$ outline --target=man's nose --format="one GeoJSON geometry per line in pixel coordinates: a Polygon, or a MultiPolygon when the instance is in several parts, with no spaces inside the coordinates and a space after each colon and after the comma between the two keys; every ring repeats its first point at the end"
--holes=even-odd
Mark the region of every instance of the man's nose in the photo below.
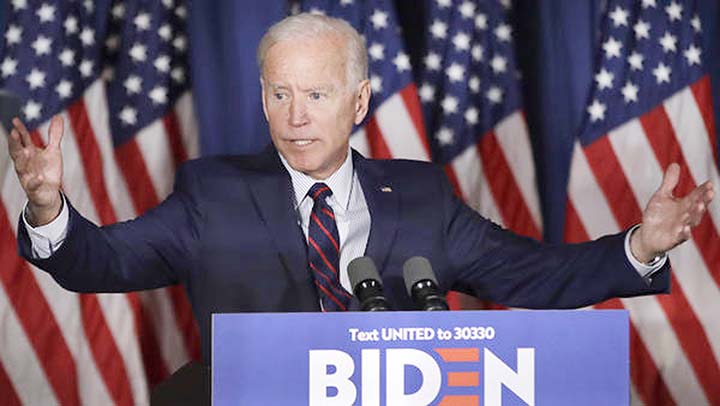
{"type": "Polygon", "coordinates": [[[296,99],[293,99],[290,105],[289,116],[290,124],[293,126],[300,126],[304,125],[308,123],[308,119],[307,108],[304,101],[296,99]]]}

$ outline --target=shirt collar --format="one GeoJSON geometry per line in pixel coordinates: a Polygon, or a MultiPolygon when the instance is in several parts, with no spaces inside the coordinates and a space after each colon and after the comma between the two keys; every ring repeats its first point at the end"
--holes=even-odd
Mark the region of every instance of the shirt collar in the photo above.
{"type": "Polygon", "coordinates": [[[302,203],[303,199],[307,197],[307,193],[314,184],[318,182],[323,182],[331,189],[333,193],[332,197],[344,210],[348,209],[353,180],[354,169],[352,157],[352,152],[349,147],[347,156],[341,167],[325,180],[317,180],[303,173],[292,168],[279,151],[278,154],[283,165],[290,175],[295,195],[295,203],[297,208],[302,203]]]}

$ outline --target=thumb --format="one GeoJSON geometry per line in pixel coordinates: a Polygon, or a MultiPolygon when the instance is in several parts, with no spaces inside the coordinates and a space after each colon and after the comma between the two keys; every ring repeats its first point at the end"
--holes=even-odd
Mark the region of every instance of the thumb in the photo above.
{"type": "Polygon", "coordinates": [[[63,118],[59,115],[55,115],[52,119],[50,124],[49,131],[49,145],[55,148],[59,148],[60,144],[64,131],[64,125],[63,118]]]}
{"type": "Polygon", "coordinates": [[[677,185],[679,181],[680,172],[680,168],[677,163],[673,163],[667,168],[661,185],[659,191],[663,195],[672,197],[673,190],[677,185]]]}

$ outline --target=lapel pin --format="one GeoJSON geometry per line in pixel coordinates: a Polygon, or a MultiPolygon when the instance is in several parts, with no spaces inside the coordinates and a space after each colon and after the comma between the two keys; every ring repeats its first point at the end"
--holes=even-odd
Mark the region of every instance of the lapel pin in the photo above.
{"type": "Polygon", "coordinates": [[[382,186],[381,188],[380,186],[380,191],[383,192],[388,193],[392,192],[392,188],[388,186],[382,186]]]}

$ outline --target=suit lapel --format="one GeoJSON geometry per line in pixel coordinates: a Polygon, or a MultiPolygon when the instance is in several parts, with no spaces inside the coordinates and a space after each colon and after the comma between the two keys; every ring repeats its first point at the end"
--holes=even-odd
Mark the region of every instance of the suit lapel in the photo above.
{"type": "Polygon", "coordinates": [[[385,267],[388,255],[396,234],[399,214],[399,199],[398,194],[384,174],[381,168],[363,157],[353,150],[353,156],[355,168],[362,187],[371,218],[370,232],[366,248],[365,255],[371,257],[376,263],[381,273],[385,267]]]}
{"type": "Polygon", "coordinates": [[[304,283],[311,279],[307,267],[307,246],[301,229],[298,225],[296,212],[294,208],[293,193],[289,175],[282,165],[275,149],[271,146],[264,151],[259,157],[258,171],[248,178],[248,183],[252,192],[254,203],[262,219],[268,228],[276,245],[283,263],[290,273],[293,280],[304,283]]]}

